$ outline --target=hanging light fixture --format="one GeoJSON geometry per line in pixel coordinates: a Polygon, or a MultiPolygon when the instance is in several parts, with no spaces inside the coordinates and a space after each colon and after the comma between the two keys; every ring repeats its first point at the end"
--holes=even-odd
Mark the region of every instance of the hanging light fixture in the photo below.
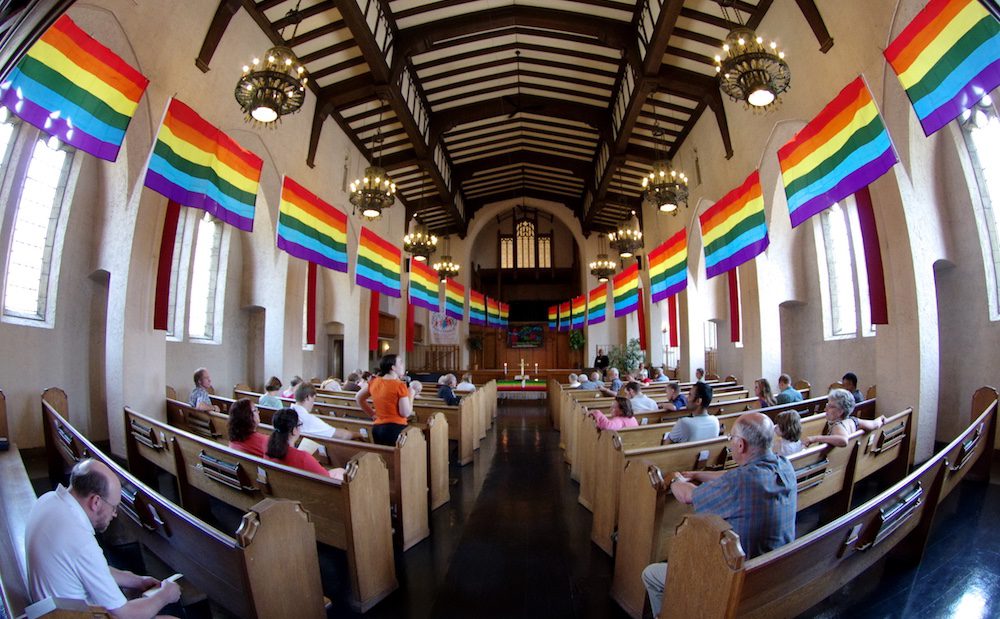
{"type": "Polygon", "coordinates": [[[633,210],[630,218],[624,220],[617,231],[609,233],[610,247],[618,252],[621,258],[629,258],[634,256],[636,252],[643,247],[642,233],[636,213],[633,210]]]}
{"type": "Polygon", "coordinates": [[[617,267],[616,262],[610,259],[607,250],[607,244],[604,236],[600,234],[598,238],[599,246],[599,252],[596,260],[589,263],[591,274],[595,276],[601,283],[607,282],[611,276],[615,273],[617,267]]]}
{"type": "Polygon", "coordinates": [[[718,0],[724,19],[739,26],[730,31],[722,47],[722,52],[714,57],[722,91],[734,100],[743,101],[749,106],[760,110],[779,102],[778,97],[790,87],[790,69],[784,59],[785,54],[777,48],[776,42],[771,41],[765,46],[764,39],[742,22],[736,0],[718,0]]]}
{"type": "MultiPolygon", "coordinates": [[[[408,233],[403,238],[403,245],[404,251],[409,252],[415,261],[426,262],[428,259],[436,250],[438,239],[435,235],[431,234],[426,226],[415,216],[411,221],[408,233]]],[[[424,198],[425,178],[422,175],[421,182],[421,189],[420,202],[423,206],[424,198]]]]}
{"type": "MultiPolygon", "coordinates": [[[[298,112],[302,106],[305,98],[305,90],[308,80],[304,68],[290,48],[284,45],[277,45],[267,50],[263,56],[252,60],[252,64],[243,66],[243,74],[236,86],[234,93],[236,99],[244,113],[247,122],[276,127],[275,122],[285,115],[298,112]]],[[[298,10],[302,0],[285,15],[285,24],[294,24],[292,38],[293,40],[302,17],[298,10]]],[[[284,41],[282,29],[278,36],[284,41]]]]}
{"type": "Polygon", "coordinates": [[[680,204],[687,206],[688,190],[688,179],[685,174],[674,169],[667,157],[664,141],[666,130],[660,126],[657,111],[656,91],[651,96],[653,103],[654,126],[653,133],[656,151],[656,159],[653,165],[653,169],[642,181],[642,193],[644,201],[662,212],[670,213],[676,216],[680,204]]]}
{"type": "Polygon", "coordinates": [[[444,243],[443,254],[438,262],[435,262],[431,267],[438,272],[441,282],[448,278],[454,278],[459,274],[460,266],[452,260],[450,253],[450,244],[448,237],[444,237],[444,243]]]}
{"type": "Polygon", "coordinates": [[[382,210],[391,206],[395,201],[396,186],[389,177],[385,169],[381,167],[381,154],[383,138],[381,134],[382,124],[382,110],[385,104],[380,98],[380,108],[377,132],[373,142],[377,152],[376,159],[376,165],[366,167],[364,177],[351,183],[350,188],[351,192],[350,201],[354,206],[361,209],[361,213],[366,219],[373,220],[380,218],[382,210]]]}

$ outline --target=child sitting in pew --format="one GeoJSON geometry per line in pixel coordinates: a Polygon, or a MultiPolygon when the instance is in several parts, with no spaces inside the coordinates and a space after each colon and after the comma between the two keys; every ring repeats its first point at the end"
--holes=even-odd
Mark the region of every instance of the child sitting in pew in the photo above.
{"type": "Polygon", "coordinates": [[[268,441],[266,452],[266,459],[288,466],[323,476],[328,476],[334,479],[343,480],[345,469],[337,468],[330,470],[323,468],[315,458],[307,452],[293,446],[301,435],[301,423],[297,414],[294,410],[286,408],[276,413],[272,419],[273,431],[268,441]]]}
{"type": "Polygon", "coordinates": [[[249,399],[243,398],[233,403],[229,408],[228,436],[230,447],[253,456],[264,457],[267,449],[268,437],[257,431],[260,420],[258,409],[249,399]]]}
{"type": "Polygon", "coordinates": [[[597,427],[602,430],[616,430],[629,427],[636,427],[638,423],[634,416],[631,402],[627,397],[621,396],[617,396],[611,407],[612,416],[609,418],[602,412],[598,410],[590,411],[589,414],[594,420],[597,427]]]}
{"type": "Polygon", "coordinates": [[[773,447],[773,453],[787,457],[800,451],[804,448],[801,439],[801,434],[802,430],[800,414],[795,409],[778,413],[775,425],[775,439],[773,447]]]}

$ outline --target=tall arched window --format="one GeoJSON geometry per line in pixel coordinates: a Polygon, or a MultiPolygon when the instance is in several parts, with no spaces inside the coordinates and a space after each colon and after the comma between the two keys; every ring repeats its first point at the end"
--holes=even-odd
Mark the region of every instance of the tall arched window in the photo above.
{"type": "Polygon", "coordinates": [[[522,220],[517,223],[516,229],[517,247],[517,268],[535,268],[536,264],[535,255],[535,244],[536,240],[535,235],[535,224],[527,220],[522,220]]]}
{"type": "Polygon", "coordinates": [[[977,105],[963,115],[962,128],[973,165],[981,197],[982,207],[977,218],[981,231],[981,237],[988,282],[987,288],[990,305],[990,320],[1000,320],[1000,211],[1000,119],[988,95],[977,105]]]}
{"type": "Polygon", "coordinates": [[[512,234],[498,234],[498,262],[501,269],[548,269],[553,267],[552,255],[553,237],[551,232],[538,234],[538,219],[537,212],[529,210],[526,214],[514,220],[512,234]]]}
{"type": "Polygon", "coordinates": [[[874,335],[874,329],[871,324],[867,272],[855,199],[851,196],[821,212],[814,220],[814,229],[823,307],[824,332],[827,339],[840,339],[874,335]]]}

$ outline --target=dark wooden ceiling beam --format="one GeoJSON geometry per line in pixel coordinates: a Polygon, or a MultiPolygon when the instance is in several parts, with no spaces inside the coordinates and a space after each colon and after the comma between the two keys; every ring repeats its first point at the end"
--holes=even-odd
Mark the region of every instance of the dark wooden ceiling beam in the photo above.
{"type": "MultiPolygon", "coordinates": [[[[427,143],[396,83],[392,79],[391,71],[374,36],[370,30],[361,8],[355,0],[336,0],[335,4],[362,52],[362,56],[370,68],[378,92],[389,104],[405,130],[422,169],[426,169],[433,181],[445,210],[451,218],[459,234],[464,235],[467,228],[467,221],[456,207],[453,192],[448,186],[434,160],[433,146],[427,143]]],[[[393,41],[398,37],[398,33],[393,24],[387,24],[393,31],[393,41]]],[[[426,101],[421,101],[429,113],[430,109],[426,101]]],[[[391,22],[388,11],[386,11],[387,20],[391,22]]]]}
{"type": "Polygon", "coordinates": [[[333,45],[323,48],[299,57],[299,61],[303,64],[307,64],[321,60],[326,57],[349,50],[355,46],[355,42],[349,39],[333,45]]]}
{"type": "MultiPolygon", "coordinates": [[[[596,129],[603,134],[606,130],[607,119],[605,110],[584,104],[533,95],[522,94],[510,96],[525,113],[547,116],[584,123],[596,129]]],[[[507,115],[511,112],[502,113],[498,112],[499,106],[490,105],[489,100],[455,107],[433,115],[431,122],[431,143],[435,144],[443,133],[457,126],[469,123],[507,115]]]]}
{"type": "Polygon", "coordinates": [[[287,14],[281,18],[272,23],[272,27],[277,31],[289,26],[294,26],[296,21],[300,22],[319,14],[337,8],[337,3],[333,0],[327,0],[311,6],[304,9],[300,9],[296,14],[287,14]]]}
{"type": "Polygon", "coordinates": [[[582,199],[569,198],[568,196],[537,189],[522,188],[518,187],[488,195],[484,197],[466,200],[465,204],[467,213],[470,218],[481,208],[492,203],[512,199],[531,198],[561,203],[565,205],[576,213],[580,211],[582,204],[582,199]]]}
{"type": "Polygon", "coordinates": [[[221,0],[212,19],[198,55],[195,60],[196,66],[204,73],[208,73],[210,63],[219,43],[234,15],[242,6],[241,0],[221,0]]]}
{"type": "Polygon", "coordinates": [[[509,128],[488,131],[461,141],[446,140],[453,157],[460,157],[459,152],[470,148],[478,148],[491,139],[497,138],[506,139],[518,139],[522,137],[529,139],[546,140],[555,145],[563,145],[574,148],[585,149],[592,151],[596,145],[594,140],[586,140],[547,131],[543,128],[509,128]]]}
{"type": "Polygon", "coordinates": [[[303,33],[298,33],[287,42],[290,47],[294,47],[342,29],[346,28],[345,22],[341,19],[303,33]]]}
{"type": "Polygon", "coordinates": [[[834,41],[828,30],[824,21],[814,0],[796,0],[797,3],[806,20],[820,44],[820,51],[825,54],[832,48],[834,41]]]}
{"type": "Polygon", "coordinates": [[[555,135],[594,142],[598,137],[597,133],[591,128],[580,127],[569,123],[562,123],[556,118],[535,119],[522,117],[513,119],[504,118],[499,118],[494,122],[486,123],[481,125],[447,133],[444,137],[447,144],[456,144],[468,139],[474,139],[475,136],[463,137],[467,134],[507,127],[505,128],[510,131],[521,130],[531,130],[535,129],[546,130],[555,135]],[[576,135],[580,132],[584,135],[576,135]]]}
{"type": "MultiPolygon", "coordinates": [[[[515,65],[517,61],[512,56],[506,58],[480,63],[472,63],[457,69],[437,73],[422,80],[425,84],[431,84],[437,81],[467,74],[477,71],[501,67],[508,65],[515,65]]],[[[521,57],[519,61],[522,66],[539,66],[559,70],[583,72],[591,76],[614,80],[616,72],[589,68],[584,69],[575,64],[528,57],[521,57]]],[[[594,82],[597,86],[610,88],[611,84],[600,82],[594,82]]]]}
{"type": "MultiPolygon", "coordinates": [[[[511,70],[500,72],[483,77],[479,77],[452,83],[424,90],[428,97],[452,90],[473,87],[484,82],[515,77],[531,77],[562,82],[588,88],[602,89],[609,91],[612,85],[599,83],[584,79],[549,73],[545,73],[522,68],[516,68],[511,70]]],[[[581,96],[601,96],[606,99],[610,94],[599,95],[581,92],[581,96]]],[[[523,85],[541,88],[547,87],[523,81],[523,85]]],[[[481,93],[473,91],[462,96],[475,96],[481,93]]]]}
{"type": "MultiPolygon", "coordinates": [[[[551,46],[520,41],[492,47],[486,50],[479,50],[466,52],[419,63],[413,63],[413,68],[418,72],[445,64],[470,60],[501,52],[520,50],[526,50],[572,57],[587,61],[610,65],[617,65],[621,63],[618,59],[603,55],[551,46]]],[[[588,71],[589,67],[582,67],[578,65],[579,70],[588,71]]]]}
{"type": "Polygon", "coordinates": [[[538,165],[565,170],[582,179],[586,180],[592,172],[589,162],[562,156],[556,153],[551,154],[528,150],[523,150],[516,153],[506,153],[488,156],[471,161],[456,165],[452,173],[457,183],[463,183],[474,178],[476,174],[505,166],[524,163],[538,165]]]}

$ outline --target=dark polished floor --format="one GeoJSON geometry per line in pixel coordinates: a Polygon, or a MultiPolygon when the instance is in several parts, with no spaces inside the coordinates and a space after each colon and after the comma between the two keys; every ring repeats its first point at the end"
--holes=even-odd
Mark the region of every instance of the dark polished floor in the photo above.
{"type": "MultiPolygon", "coordinates": [[[[451,502],[432,513],[431,537],[396,557],[400,588],[363,616],[352,613],[346,605],[346,558],[343,552],[320,545],[320,558],[325,594],[335,601],[329,617],[403,618],[532,617],[547,618],[624,618],[628,616],[609,598],[613,561],[589,541],[591,513],[577,503],[578,485],[571,481],[544,405],[501,404],[497,423],[482,443],[472,465],[452,468],[451,502]]],[[[1000,480],[1000,470],[994,470],[993,485],[965,483],[942,504],[923,562],[915,569],[897,570],[880,564],[802,616],[823,618],[1000,617],[1000,480]]],[[[233,531],[240,515],[218,504],[214,510],[220,529],[233,531]]],[[[202,603],[189,610],[189,618],[208,615],[225,617],[217,608],[207,613],[202,603]]],[[[44,490],[44,464],[30,468],[38,490],[44,490]]],[[[808,529],[811,515],[807,510],[799,524],[808,529]]],[[[120,560],[128,560],[128,552],[118,554],[120,560]]],[[[155,574],[163,569],[146,565],[155,574]]],[[[865,488],[871,496],[878,488],[865,488]]]]}

